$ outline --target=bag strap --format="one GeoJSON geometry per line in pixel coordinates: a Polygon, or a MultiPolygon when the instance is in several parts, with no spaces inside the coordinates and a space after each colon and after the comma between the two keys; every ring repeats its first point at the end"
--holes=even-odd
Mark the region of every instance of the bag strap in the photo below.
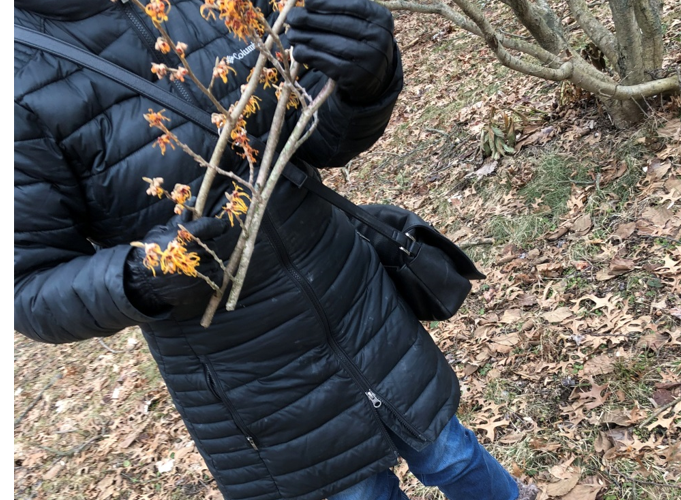
{"type": "MultiPolygon", "coordinates": [[[[14,41],[47,52],[85,67],[114,80],[162,105],[213,134],[218,135],[209,113],[159,87],[152,82],[105,59],[73,45],[41,32],[14,24],[14,41]]],[[[390,226],[362,209],[318,180],[308,175],[290,162],[283,171],[284,177],[300,188],[304,187],[345,212],[352,217],[370,227],[399,246],[405,253],[410,254],[414,249],[415,242],[413,237],[390,226]]],[[[255,137],[249,137],[257,147],[264,147],[263,143],[255,137]]]]}

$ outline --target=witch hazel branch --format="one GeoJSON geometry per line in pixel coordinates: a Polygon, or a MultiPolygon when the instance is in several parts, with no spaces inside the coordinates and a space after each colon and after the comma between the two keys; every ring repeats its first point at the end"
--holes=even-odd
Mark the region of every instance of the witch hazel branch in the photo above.
{"type": "Polygon", "coordinates": [[[170,198],[175,204],[174,212],[179,215],[188,209],[193,219],[203,217],[209,192],[218,174],[232,179],[233,191],[225,193],[226,202],[217,217],[227,217],[232,225],[240,224],[240,236],[228,262],[224,262],[202,242],[181,226],[177,237],[164,249],[154,242],[135,242],[131,244],[145,249],[144,265],[156,273],[181,273],[203,279],[213,288],[214,292],[201,319],[201,325],[208,328],[229,287],[226,310],[234,310],[240,295],[267,204],[284,169],[296,151],[313,132],[318,124],[318,109],[335,89],[335,82],[329,79],[317,96],[311,97],[297,81],[300,66],[291,56],[291,51],[284,48],[279,37],[284,28],[286,15],[295,6],[303,6],[302,0],[284,0],[271,2],[279,14],[274,25],[270,26],[260,10],[247,0],[206,0],[200,8],[201,15],[207,22],[223,22],[231,34],[243,41],[251,43],[259,53],[257,61],[241,90],[241,97],[226,109],[215,96],[213,90],[217,85],[226,84],[236,73],[227,56],[216,59],[210,82],[204,84],[193,71],[186,58],[188,47],[181,41],[173,41],[164,28],[172,7],[170,0],[151,0],[145,4],[140,0],[131,1],[148,16],[159,33],[155,50],[176,54],[181,62],[175,67],[152,63],[151,71],[159,78],[193,82],[211,101],[216,109],[211,118],[220,135],[209,160],[195,152],[168,128],[170,119],[164,115],[165,110],[150,110],[144,116],[148,123],[162,132],[154,144],[163,155],[168,148],[180,148],[206,170],[193,207],[189,204],[192,194],[189,186],[178,184],[169,192],[163,188],[164,178],[144,178],[149,195],[170,198]],[[277,103],[264,151],[258,151],[251,145],[245,121],[259,110],[259,98],[254,94],[259,85],[275,90],[277,103]],[[186,244],[193,239],[218,262],[223,272],[222,282],[218,284],[198,272],[199,255],[186,251],[186,244]],[[219,167],[222,157],[229,146],[249,164],[248,180],[219,167]],[[286,113],[291,107],[300,109],[297,122],[280,151],[276,149],[281,137],[286,113]]]}

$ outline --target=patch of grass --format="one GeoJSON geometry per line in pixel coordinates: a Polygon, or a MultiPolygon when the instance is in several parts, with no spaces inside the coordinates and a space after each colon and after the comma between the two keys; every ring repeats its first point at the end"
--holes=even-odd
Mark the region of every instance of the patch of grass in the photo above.
{"type": "Polygon", "coordinates": [[[634,401],[645,402],[652,395],[654,387],[654,381],[657,377],[655,355],[649,351],[642,351],[635,354],[630,358],[626,359],[617,359],[614,364],[613,376],[609,378],[610,388],[613,392],[620,391],[624,394],[627,401],[634,401]]]}
{"type": "Polygon", "coordinates": [[[510,242],[522,247],[535,240],[548,231],[555,228],[560,218],[567,210],[567,202],[570,197],[573,181],[582,182],[589,180],[587,166],[574,158],[550,152],[538,158],[533,179],[518,192],[519,196],[525,200],[529,210],[535,210],[531,213],[506,215],[492,217],[489,223],[488,232],[496,240],[502,242],[510,242]]]}
{"type": "Polygon", "coordinates": [[[529,242],[536,239],[547,231],[550,227],[552,221],[544,216],[540,215],[529,214],[512,217],[506,216],[501,216],[493,217],[489,224],[488,232],[493,239],[498,242],[513,243],[523,248],[529,242]]]}
{"type": "MultiPolygon", "coordinates": [[[[503,378],[497,378],[488,382],[485,391],[485,398],[493,401],[497,404],[503,404],[511,402],[519,393],[516,386],[510,381],[503,378]]],[[[479,370],[480,375],[484,375],[482,370],[486,367],[486,373],[490,371],[493,366],[491,363],[486,365],[479,370]]]]}
{"type": "Polygon", "coordinates": [[[583,182],[589,180],[587,166],[581,163],[576,158],[552,153],[548,153],[539,159],[534,177],[519,193],[529,203],[541,200],[542,204],[548,206],[554,215],[560,215],[565,212],[567,202],[570,196],[572,187],[572,181],[583,182]]]}

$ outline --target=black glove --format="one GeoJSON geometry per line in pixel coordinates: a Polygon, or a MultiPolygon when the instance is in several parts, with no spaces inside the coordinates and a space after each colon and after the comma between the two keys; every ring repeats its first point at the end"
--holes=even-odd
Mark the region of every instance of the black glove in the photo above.
{"type": "MultiPolygon", "coordinates": [[[[173,319],[182,320],[197,316],[203,313],[214,291],[201,277],[192,277],[180,273],[164,274],[159,267],[155,269],[155,274],[143,264],[145,249],[135,247],[130,253],[126,261],[124,273],[124,285],[126,294],[131,303],[142,312],[153,317],[168,312],[173,319]]],[[[143,243],[157,243],[163,251],[178,234],[178,224],[182,224],[191,234],[195,236],[224,259],[228,258],[230,254],[222,255],[221,246],[216,240],[230,229],[230,225],[223,220],[211,217],[204,217],[194,221],[184,222],[182,217],[176,217],[167,225],[156,226],[144,236],[143,243]]],[[[196,252],[201,259],[197,271],[206,276],[219,286],[223,283],[223,271],[213,257],[202,247],[193,240],[186,244],[187,252],[196,252]]]]}
{"type": "Polygon", "coordinates": [[[290,11],[286,20],[290,27],[286,35],[293,46],[293,56],[297,61],[315,68],[337,82],[338,88],[344,99],[360,103],[371,103],[386,90],[395,73],[394,60],[393,19],[389,10],[369,0],[306,0],[304,7],[295,8],[290,11]]]}

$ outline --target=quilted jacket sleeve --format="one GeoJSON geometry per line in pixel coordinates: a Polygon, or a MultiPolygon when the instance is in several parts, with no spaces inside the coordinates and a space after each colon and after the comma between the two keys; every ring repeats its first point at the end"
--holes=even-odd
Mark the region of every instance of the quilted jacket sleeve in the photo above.
{"type": "Polygon", "coordinates": [[[126,327],[151,320],[132,306],[125,296],[123,285],[123,263],[131,247],[124,245],[97,251],[83,235],[82,229],[87,222],[80,187],[55,141],[45,133],[43,128],[31,112],[15,103],[14,238],[14,308],[15,330],[35,340],[52,343],[66,343],[98,336],[108,336],[126,327]]]}

